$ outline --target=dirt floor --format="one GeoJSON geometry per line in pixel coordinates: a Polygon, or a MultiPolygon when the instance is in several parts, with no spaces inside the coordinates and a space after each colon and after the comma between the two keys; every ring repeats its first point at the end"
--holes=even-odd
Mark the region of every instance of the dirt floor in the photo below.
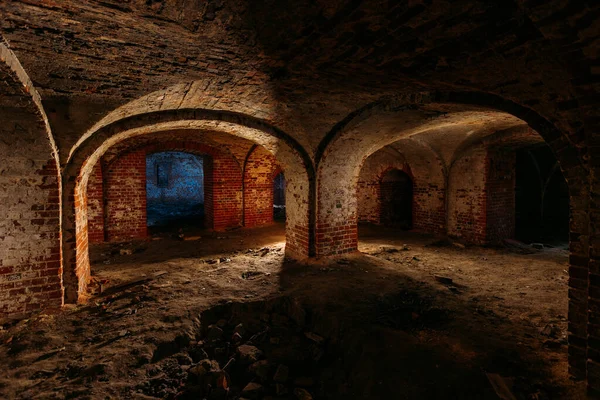
{"type": "Polygon", "coordinates": [[[498,399],[497,390],[504,385],[519,399],[585,399],[583,384],[567,378],[567,250],[560,247],[537,249],[515,246],[498,249],[465,246],[427,236],[373,227],[362,227],[359,253],[328,259],[297,262],[284,258],[284,227],[279,225],[221,233],[199,232],[170,232],[144,242],[94,246],[91,252],[94,291],[86,305],[66,307],[63,311],[5,323],[0,331],[0,398],[47,399],[146,399],[150,398],[195,399],[311,399],[498,399]]]}

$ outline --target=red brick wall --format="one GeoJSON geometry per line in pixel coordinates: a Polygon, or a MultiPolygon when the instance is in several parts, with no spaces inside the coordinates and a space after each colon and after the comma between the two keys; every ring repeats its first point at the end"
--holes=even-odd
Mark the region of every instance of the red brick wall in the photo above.
{"type": "Polygon", "coordinates": [[[471,243],[482,244],[486,242],[486,209],[487,195],[485,190],[486,180],[487,152],[485,148],[480,147],[475,149],[455,162],[450,170],[449,187],[448,234],[471,243]]]}
{"type": "Polygon", "coordinates": [[[482,147],[474,150],[464,157],[455,162],[450,173],[449,210],[449,234],[469,242],[480,244],[494,243],[506,238],[513,238],[515,229],[515,151],[496,149],[486,149],[482,147]]]}
{"type": "Polygon", "coordinates": [[[204,181],[204,197],[205,227],[210,228],[214,226],[214,190],[213,179],[212,179],[214,171],[213,161],[212,157],[203,157],[204,181]]]}
{"type": "Polygon", "coordinates": [[[515,214],[516,210],[515,201],[516,169],[516,152],[498,149],[489,149],[487,163],[487,177],[486,188],[487,194],[486,217],[487,224],[486,231],[486,242],[491,243],[495,243],[507,238],[513,238],[515,234],[515,214]]]}
{"type": "Polygon", "coordinates": [[[13,75],[4,63],[0,61],[0,79],[2,86],[0,97],[0,199],[0,317],[23,315],[39,309],[58,307],[62,305],[60,230],[60,178],[49,141],[47,131],[38,109],[27,92],[22,82],[13,75]],[[11,94],[10,98],[5,97],[6,91],[11,94]]]}
{"type": "Polygon", "coordinates": [[[425,157],[411,157],[411,164],[396,152],[389,153],[385,148],[369,156],[361,169],[358,185],[358,210],[360,222],[380,223],[380,179],[388,169],[398,169],[407,173],[413,180],[413,229],[423,232],[434,233],[445,233],[446,227],[445,196],[445,183],[442,168],[431,156],[425,157]]]}
{"type": "Polygon", "coordinates": [[[360,180],[357,187],[359,222],[365,222],[379,224],[380,222],[380,185],[378,180],[372,179],[374,180],[360,180]]]}
{"type": "MultiPolygon", "coordinates": [[[[105,191],[107,195],[106,204],[106,234],[109,241],[117,241],[135,238],[143,238],[147,236],[146,206],[146,154],[159,151],[180,151],[205,155],[203,160],[204,174],[205,220],[206,226],[215,230],[222,230],[241,225],[242,213],[242,173],[238,162],[230,155],[216,148],[196,143],[169,142],[150,146],[124,154],[111,163],[106,174],[105,191]]],[[[87,226],[92,226],[91,218],[87,226]]],[[[90,185],[94,182],[90,176],[90,185]]]]}
{"type": "Polygon", "coordinates": [[[446,233],[445,184],[442,182],[429,181],[416,178],[413,187],[413,229],[423,232],[430,233],[446,233]]]}
{"type": "Polygon", "coordinates": [[[99,243],[105,241],[104,222],[104,203],[102,166],[99,161],[95,166],[88,180],[87,199],[88,225],[88,238],[90,243],[99,243]]]}
{"type": "MultiPolygon", "coordinates": [[[[210,199],[212,203],[212,226],[208,226],[215,230],[221,230],[242,225],[242,175],[240,166],[232,156],[219,152],[213,151],[210,169],[205,170],[205,211],[210,199]]],[[[209,220],[207,211],[207,222],[209,220]]]]}
{"type": "MultiPolygon", "coordinates": [[[[10,194],[3,203],[0,226],[0,317],[29,312],[43,308],[60,306],[62,301],[60,257],[59,204],[58,174],[54,160],[50,160],[38,170],[32,169],[27,179],[28,185],[15,185],[10,183],[14,169],[7,165],[0,181],[0,192],[10,194]]],[[[24,176],[23,171],[18,174],[24,176]]]]}
{"type": "Polygon", "coordinates": [[[106,179],[106,234],[109,241],[119,241],[137,238],[143,238],[147,236],[146,208],[146,151],[142,149],[130,152],[115,160],[108,168],[106,179]]]}
{"type": "Polygon", "coordinates": [[[255,148],[247,160],[244,172],[244,226],[249,227],[273,223],[273,212],[274,178],[280,170],[275,157],[263,147],[261,146],[255,148]]]}

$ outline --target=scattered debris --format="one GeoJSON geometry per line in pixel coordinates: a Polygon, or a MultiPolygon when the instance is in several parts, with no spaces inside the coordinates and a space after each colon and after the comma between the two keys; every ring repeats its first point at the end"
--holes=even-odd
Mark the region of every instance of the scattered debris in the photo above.
{"type": "Polygon", "coordinates": [[[242,345],[236,348],[241,360],[246,362],[253,363],[257,361],[262,355],[262,351],[256,347],[251,345],[242,345]]]}
{"type": "Polygon", "coordinates": [[[509,249],[518,253],[523,254],[531,254],[535,252],[532,248],[517,240],[511,239],[503,239],[503,244],[509,249]]]}
{"type": "Polygon", "coordinates": [[[309,339],[318,344],[322,344],[324,342],[324,338],[314,333],[310,332],[305,332],[305,336],[309,339]]]}
{"type": "Polygon", "coordinates": [[[184,240],[187,241],[196,241],[201,239],[203,237],[199,236],[188,236],[190,237],[185,237],[184,240]]]}
{"type": "Polygon", "coordinates": [[[270,249],[268,248],[264,248],[260,250],[260,256],[263,257],[267,255],[270,251],[270,249]]]}
{"type": "Polygon", "coordinates": [[[294,396],[299,400],[312,400],[313,398],[311,394],[305,389],[301,388],[295,388],[293,394],[294,392],[294,396]]]}
{"type": "Polygon", "coordinates": [[[241,274],[242,279],[250,279],[256,276],[262,275],[262,273],[258,271],[246,271],[241,274]]]}
{"type": "Polygon", "coordinates": [[[383,246],[380,248],[381,252],[391,253],[395,253],[400,251],[397,248],[389,246],[383,246]]]}

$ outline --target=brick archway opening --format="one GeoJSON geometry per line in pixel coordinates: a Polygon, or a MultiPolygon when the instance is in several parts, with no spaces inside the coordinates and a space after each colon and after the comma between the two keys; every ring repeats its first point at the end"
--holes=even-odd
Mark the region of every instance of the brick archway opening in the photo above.
{"type": "Polygon", "coordinates": [[[569,237],[569,188],[556,159],[546,145],[534,145],[517,150],[515,164],[515,238],[527,243],[534,242],[556,244],[568,243],[569,237]]]}
{"type": "Polygon", "coordinates": [[[146,195],[147,225],[149,230],[160,231],[170,230],[181,225],[204,226],[205,190],[205,179],[204,166],[208,161],[201,156],[185,152],[163,151],[146,155],[146,195]]]}
{"type": "Polygon", "coordinates": [[[582,154],[572,141],[551,122],[527,108],[493,95],[478,93],[445,93],[439,92],[401,95],[372,104],[351,114],[336,126],[319,146],[317,154],[317,254],[324,256],[356,251],[358,247],[356,229],[360,214],[360,200],[355,195],[358,186],[361,167],[370,155],[400,140],[411,139],[427,145],[436,137],[444,138],[435,158],[441,160],[439,168],[433,162],[429,164],[429,172],[438,168],[441,179],[433,183],[441,188],[441,202],[432,193],[430,207],[433,215],[439,211],[441,217],[438,221],[440,231],[458,235],[459,239],[481,243],[500,238],[510,226],[511,216],[494,211],[507,197],[490,195],[482,189],[487,183],[508,194],[503,185],[510,180],[502,167],[508,165],[502,157],[501,147],[481,147],[482,137],[497,132],[510,134],[516,130],[529,129],[548,145],[555,156],[568,185],[570,209],[569,262],[569,309],[568,326],[569,348],[569,372],[576,377],[584,377],[586,373],[588,324],[588,265],[590,261],[588,203],[590,175],[584,164],[582,154]],[[474,185],[481,189],[478,194],[468,191],[474,185]],[[488,218],[495,215],[494,224],[487,224],[488,218]],[[456,137],[461,131],[464,136],[456,143],[456,137]],[[461,157],[449,155],[451,149],[461,157]]]}
{"type": "MultiPolygon", "coordinates": [[[[102,131],[103,141],[96,135],[82,146],[81,152],[74,152],[70,163],[66,169],[69,176],[76,175],[77,179],[66,179],[67,193],[73,189],[74,195],[72,199],[66,198],[67,211],[63,216],[67,233],[74,231],[73,240],[66,243],[64,251],[66,262],[65,274],[66,302],[86,300],[87,284],[90,280],[90,265],[88,239],[90,216],[84,211],[89,202],[88,183],[93,175],[94,166],[100,164],[100,168],[106,170],[101,159],[109,157],[113,163],[116,158],[111,149],[116,149],[128,140],[135,138],[151,138],[155,135],[176,133],[179,138],[159,144],[154,150],[146,148],[147,152],[169,149],[209,155],[213,162],[204,164],[206,176],[210,175],[211,167],[215,174],[212,190],[215,195],[211,210],[210,183],[205,181],[205,201],[206,223],[216,231],[244,226],[243,206],[244,196],[242,191],[244,176],[242,169],[244,162],[244,148],[233,144],[230,151],[224,146],[198,146],[186,138],[195,135],[217,134],[221,137],[240,138],[251,144],[253,140],[265,142],[265,146],[258,146],[261,152],[266,152],[277,164],[269,174],[269,186],[272,192],[273,173],[278,168],[286,171],[286,192],[293,193],[294,213],[288,215],[285,228],[285,253],[291,257],[302,258],[310,254],[309,227],[309,173],[297,152],[282,141],[267,136],[264,131],[232,123],[205,121],[174,120],[152,127],[141,123],[139,128],[131,128],[131,123],[124,125],[127,129],[115,134],[115,126],[102,131]]],[[[271,199],[268,205],[268,216],[273,219],[273,204],[271,199]]],[[[137,233],[148,236],[145,224],[143,232],[141,228],[137,233]]],[[[140,175],[146,175],[144,170],[140,175]]]]}
{"type": "Polygon", "coordinates": [[[380,220],[383,225],[392,227],[396,227],[407,230],[412,228],[413,196],[413,182],[409,175],[403,171],[398,169],[390,169],[384,173],[379,182],[380,188],[380,220]]]}

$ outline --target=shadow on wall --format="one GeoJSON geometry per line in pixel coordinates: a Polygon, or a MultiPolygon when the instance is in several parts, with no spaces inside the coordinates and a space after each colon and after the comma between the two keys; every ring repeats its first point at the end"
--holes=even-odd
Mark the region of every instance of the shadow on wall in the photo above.
{"type": "Polygon", "coordinates": [[[147,188],[147,223],[149,227],[159,227],[184,223],[197,225],[203,221],[204,213],[204,174],[202,157],[193,154],[182,152],[161,152],[148,155],[146,159],[147,188]]]}
{"type": "Polygon", "coordinates": [[[520,150],[517,153],[516,166],[516,188],[515,192],[516,210],[516,238],[526,242],[546,242],[556,243],[569,241],[569,193],[567,184],[556,159],[547,145],[541,145],[520,150]]]}
{"type": "Polygon", "coordinates": [[[273,216],[275,221],[285,221],[286,216],[285,199],[285,178],[283,173],[279,173],[274,179],[273,186],[274,184],[273,197],[273,216]]]}

